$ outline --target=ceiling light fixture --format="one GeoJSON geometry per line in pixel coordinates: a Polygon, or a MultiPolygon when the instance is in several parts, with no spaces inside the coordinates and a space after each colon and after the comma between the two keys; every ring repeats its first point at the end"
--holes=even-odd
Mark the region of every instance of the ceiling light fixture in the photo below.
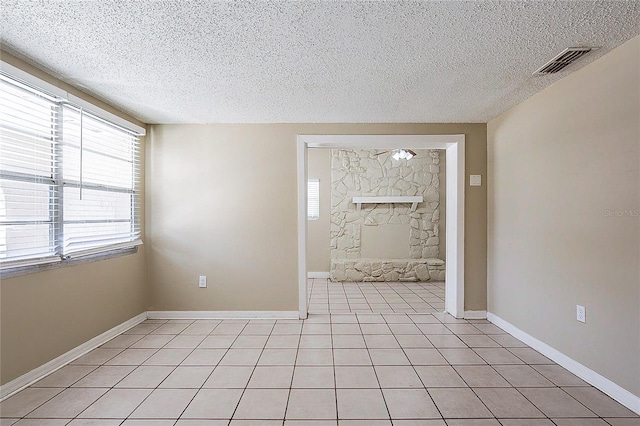
{"type": "Polygon", "coordinates": [[[397,149],[393,151],[392,158],[393,158],[398,161],[398,160],[403,159],[408,160],[417,154],[415,152],[409,149],[397,149]]]}

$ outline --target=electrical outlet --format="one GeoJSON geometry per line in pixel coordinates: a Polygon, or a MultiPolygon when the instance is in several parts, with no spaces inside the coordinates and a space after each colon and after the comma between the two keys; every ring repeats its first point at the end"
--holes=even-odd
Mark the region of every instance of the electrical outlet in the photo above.
{"type": "Polygon", "coordinates": [[[199,276],[199,280],[198,283],[200,288],[206,288],[207,286],[207,277],[205,276],[199,276]]]}
{"type": "Polygon", "coordinates": [[[578,305],[577,306],[577,321],[584,323],[586,323],[586,309],[584,306],[578,305]]]}

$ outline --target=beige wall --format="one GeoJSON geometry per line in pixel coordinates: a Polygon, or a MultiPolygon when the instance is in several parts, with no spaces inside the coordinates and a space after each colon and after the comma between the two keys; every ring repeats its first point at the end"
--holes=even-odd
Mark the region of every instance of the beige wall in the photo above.
{"type": "Polygon", "coordinates": [[[489,311],[613,381],[636,395],[640,395],[640,222],[637,212],[640,207],[640,36],[632,40],[558,82],[488,123],[489,180],[488,238],[488,277],[489,311]],[[587,324],[576,322],[576,303],[587,307],[587,324]],[[636,216],[607,217],[607,211],[632,210],[636,216]]]}
{"type": "MultiPolygon", "coordinates": [[[[150,310],[297,310],[296,135],[304,134],[466,134],[467,174],[486,174],[486,124],[212,124],[208,125],[153,125],[147,141],[147,237],[150,243],[147,253],[148,275],[150,291],[150,310]],[[208,289],[197,288],[197,275],[208,275],[208,289]]],[[[482,310],[486,308],[486,187],[466,190],[465,309],[482,310]]]]}
{"type": "Polygon", "coordinates": [[[309,148],[308,153],[308,178],[315,178],[319,179],[320,191],[320,212],[318,220],[308,220],[307,253],[307,270],[315,272],[329,272],[330,268],[330,224],[331,208],[330,204],[331,200],[331,149],[309,148]]]}
{"type": "MultiPolygon", "coordinates": [[[[96,336],[146,310],[145,263],[144,245],[137,254],[39,272],[1,280],[0,288],[0,383],[4,384],[70,350],[96,336]]],[[[127,116],[30,66],[2,51],[1,59],[36,76],[142,126],[142,124],[127,116]]]]}

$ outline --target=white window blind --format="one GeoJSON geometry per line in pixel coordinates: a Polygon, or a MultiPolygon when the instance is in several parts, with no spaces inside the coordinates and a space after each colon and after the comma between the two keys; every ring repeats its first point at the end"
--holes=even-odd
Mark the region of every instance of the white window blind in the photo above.
{"type": "Polygon", "coordinates": [[[81,109],[63,99],[49,96],[4,74],[0,76],[0,266],[3,270],[13,268],[58,261],[66,258],[98,253],[140,244],[140,171],[139,138],[136,133],[81,109]]]}
{"type": "Polygon", "coordinates": [[[59,194],[55,179],[55,141],[57,129],[59,107],[56,102],[26,87],[3,78],[0,81],[0,262],[5,263],[10,262],[15,266],[34,264],[57,260],[55,235],[59,230],[57,225],[58,205],[55,201],[59,194]]]}
{"type": "Polygon", "coordinates": [[[307,209],[308,216],[308,220],[319,220],[319,179],[309,179],[308,182],[307,195],[308,199],[308,211],[307,209]]]}

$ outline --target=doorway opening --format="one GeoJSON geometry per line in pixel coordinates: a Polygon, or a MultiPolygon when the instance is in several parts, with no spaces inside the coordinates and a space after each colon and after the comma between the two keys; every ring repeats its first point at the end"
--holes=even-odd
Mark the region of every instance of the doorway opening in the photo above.
{"type": "Polygon", "coordinates": [[[307,210],[308,148],[322,148],[342,150],[376,150],[380,151],[401,149],[430,150],[446,150],[446,236],[446,256],[445,301],[444,310],[456,317],[462,317],[464,313],[464,166],[464,135],[298,135],[298,248],[299,312],[300,318],[306,318],[308,314],[307,261],[307,235],[308,231],[307,210]]]}

